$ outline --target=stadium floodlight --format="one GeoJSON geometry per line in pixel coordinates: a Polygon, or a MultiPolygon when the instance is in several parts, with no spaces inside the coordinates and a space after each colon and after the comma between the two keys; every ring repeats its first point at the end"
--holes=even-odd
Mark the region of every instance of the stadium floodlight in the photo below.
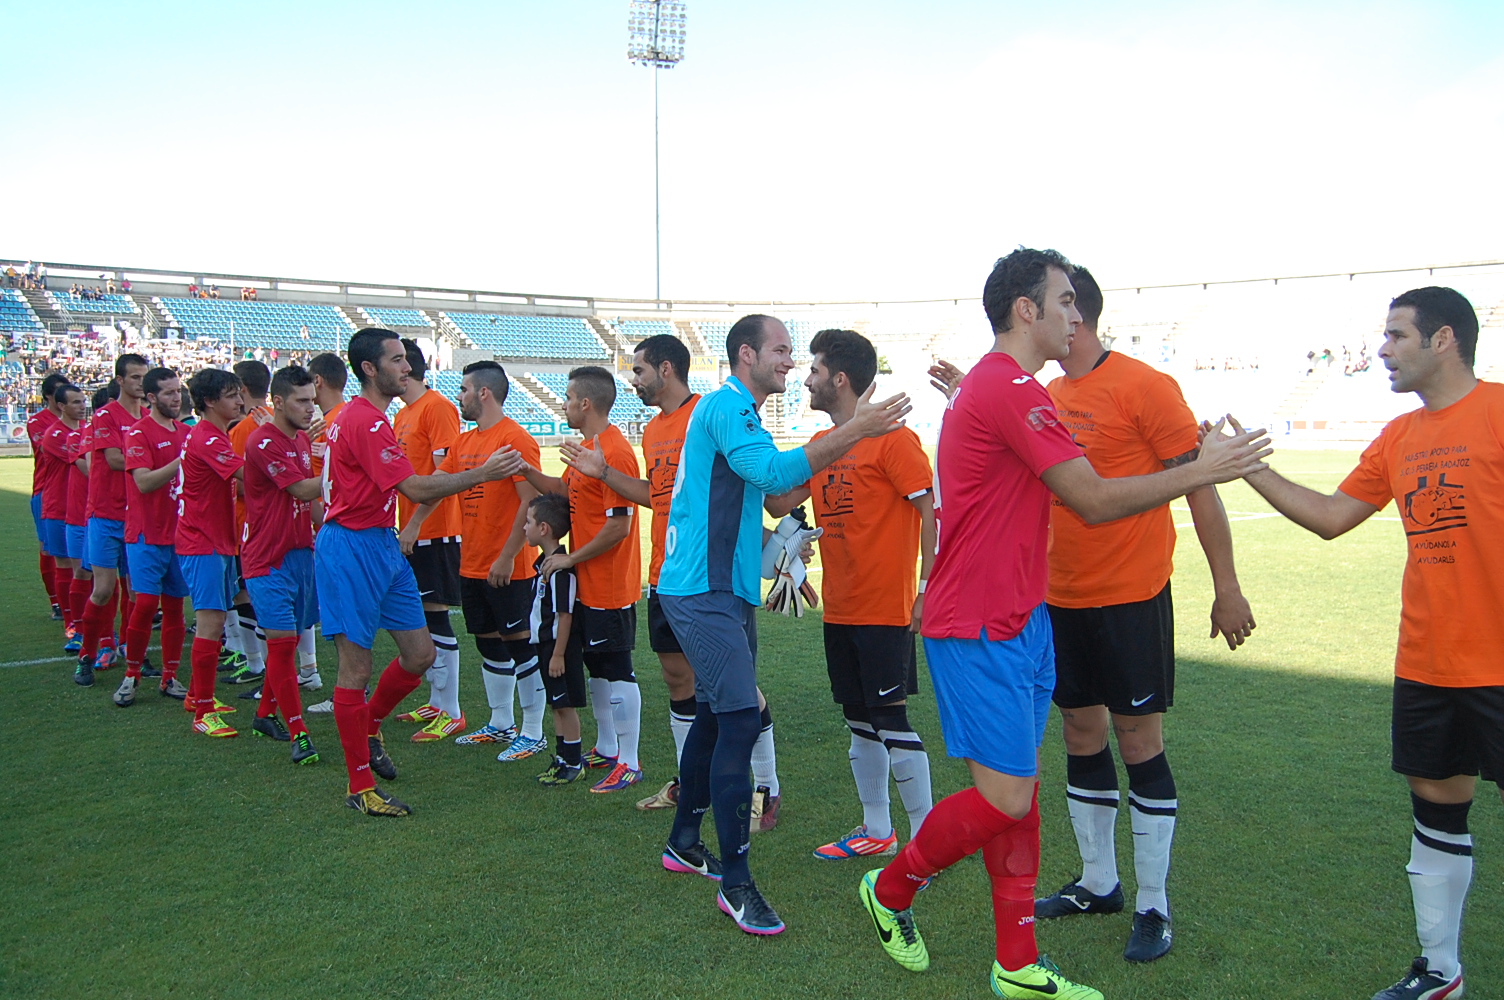
{"type": "Polygon", "coordinates": [[[628,0],[628,43],[627,56],[630,62],[652,68],[654,85],[655,263],[655,298],[661,300],[661,201],[659,179],[659,139],[658,70],[671,69],[683,60],[686,40],[687,5],[683,0],[628,0]]]}

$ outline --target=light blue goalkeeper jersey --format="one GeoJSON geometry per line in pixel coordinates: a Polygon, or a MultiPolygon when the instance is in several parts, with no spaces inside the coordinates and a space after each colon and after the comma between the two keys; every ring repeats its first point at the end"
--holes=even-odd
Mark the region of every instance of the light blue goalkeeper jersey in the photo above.
{"type": "Polygon", "coordinates": [[[763,425],[751,393],[735,376],[697,403],[687,427],[673,492],[658,591],[665,595],[686,596],[713,591],[731,591],[753,605],[761,603],[761,558],[764,496],[785,493],[809,480],[812,473],[803,448],[780,451],[763,425]]]}

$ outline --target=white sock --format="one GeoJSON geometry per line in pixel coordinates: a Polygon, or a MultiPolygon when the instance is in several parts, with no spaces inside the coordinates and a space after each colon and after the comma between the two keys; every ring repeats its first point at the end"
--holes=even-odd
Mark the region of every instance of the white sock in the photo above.
{"type": "Polygon", "coordinates": [[[1170,913],[1166,893],[1166,883],[1178,805],[1178,799],[1149,799],[1138,797],[1130,787],[1129,800],[1131,821],[1134,838],[1135,872],[1138,884],[1135,912],[1145,912],[1153,908],[1168,917],[1170,913]]]}
{"type": "Polygon", "coordinates": [[[1067,784],[1067,804],[1083,865],[1083,871],[1078,883],[1086,890],[1100,896],[1110,893],[1119,883],[1115,849],[1115,828],[1120,800],[1119,790],[1082,789],[1067,784]]]}
{"type": "Polygon", "coordinates": [[[594,745],[597,752],[608,757],[618,757],[618,738],[614,720],[614,710],[612,706],[611,682],[601,678],[590,677],[589,682],[591,707],[595,718],[598,734],[594,745]]]}
{"type": "Polygon", "coordinates": [[[515,667],[512,661],[494,661],[483,658],[483,680],[491,712],[490,725],[499,729],[510,729],[514,724],[513,698],[515,686],[515,667]]]}
{"type": "Polygon", "coordinates": [[[303,676],[309,676],[317,670],[316,637],[314,627],[309,627],[300,633],[297,649],[299,668],[303,676]]]}
{"type": "Polygon", "coordinates": [[[641,770],[638,750],[640,731],[641,699],[640,689],[636,681],[610,681],[610,700],[619,749],[617,754],[619,762],[634,770],[641,770]]]}
{"type": "Polygon", "coordinates": [[[933,798],[929,757],[926,751],[897,747],[889,749],[891,771],[910,822],[909,840],[913,840],[933,806],[933,798]]]}
{"type": "Polygon", "coordinates": [[[223,633],[225,647],[235,652],[245,653],[242,637],[239,615],[235,610],[231,609],[226,614],[223,633]]]}
{"type": "Polygon", "coordinates": [[[680,766],[684,743],[694,720],[694,714],[683,715],[671,709],[670,716],[671,731],[676,749],[676,768],[680,766]]]}
{"type": "Polygon", "coordinates": [[[543,736],[543,719],[547,709],[547,696],[536,656],[529,663],[520,669],[526,672],[526,676],[519,676],[517,680],[517,699],[521,706],[522,714],[521,736],[540,740],[543,736]]]}
{"type": "Polygon", "coordinates": [[[892,835],[888,778],[890,763],[888,751],[878,739],[870,724],[848,718],[846,722],[852,733],[849,757],[852,772],[863,809],[864,821],[868,836],[881,839],[892,835]]]}
{"type": "Polygon", "coordinates": [[[428,672],[431,686],[430,700],[433,705],[454,719],[463,718],[459,700],[460,657],[457,639],[452,636],[438,635],[433,637],[436,649],[435,663],[428,672]]]}
{"type": "Polygon", "coordinates": [[[242,648],[247,658],[248,666],[251,671],[261,673],[265,671],[265,648],[263,640],[259,636],[259,627],[256,621],[237,616],[239,620],[239,628],[242,638],[242,648]]]}
{"type": "Polygon", "coordinates": [[[1411,886],[1418,938],[1429,969],[1446,979],[1456,976],[1460,970],[1460,922],[1474,867],[1471,835],[1448,833],[1424,826],[1417,820],[1412,841],[1412,850],[1407,872],[1411,886]]]}
{"type": "Polygon", "coordinates": [[[751,765],[754,782],[754,788],[766,786],[770,797],[775,798],[781,795],[776,766],[776,753],[773,724],[770,724],[762,728],[752,750],[751,765]]]}

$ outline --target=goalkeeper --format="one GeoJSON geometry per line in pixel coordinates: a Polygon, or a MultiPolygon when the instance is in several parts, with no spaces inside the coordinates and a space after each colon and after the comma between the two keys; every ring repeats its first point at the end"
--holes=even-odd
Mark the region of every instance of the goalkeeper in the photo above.
{"type": "Polygon", "coordinates": [[[698,404],[690,420],[674,486],[659,587],[661,605],[695,673],[696,714],[681,755],[681,788],[674,824],[662,861],[668,870],[721,876],[718,904],[747,934],[780,934],[785,925],[753,884],[748,863],[751,753],[760,725],[755,668],[756,644],[755,609],[759,603],[764,496],[786,493],[850,450],[862,437],[881,436],[901,427],[910,407],[903,394],[874,405],[870,390],[857,401],[851,420],[801,449],[780,452],[760,421],[760,407],[769,395],[784,392],[787,375],[794,367],[791,338],[782,321],[754,314],[738,320],[726,337],[732,377],[698,404]],[[713,804],[721,858],[712,857],[701,842],[701,817],[713,804]]]}
{"type": "MultiPolygon", "coordinates": [[[[933,805],[929,757],[906,715],[906,696],[918,693],[915,641],[923,613],[923,582],[935,554],[935,530],[931,467],[915,432],[905,427],[883,437],[858,439],[850,450],[793,492],[767,501],[768,510],[776,517],[809,500],[820,528],[825,653],[833,698],[841,707],[851,735],[849,757],[864,820],[845,836],[814,849],[816,858],[835,860],[865,856],[894,856],[900,845],[890,816],[888,774],[894,777],[913,838],[933,805]]],[[[806,383],[812,408],[829,414],[836,428],[816,434],[811,445],[835,435],[854,418],[860,396],[874,383],[878,358],[872,342],[850,330],[824,330],[813,338],[811,371],[806,383]]]]}

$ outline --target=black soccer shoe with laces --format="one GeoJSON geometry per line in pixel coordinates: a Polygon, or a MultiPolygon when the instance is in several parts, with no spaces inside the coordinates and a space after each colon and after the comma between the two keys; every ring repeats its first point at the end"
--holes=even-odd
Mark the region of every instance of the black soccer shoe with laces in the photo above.
{"type": "Polygon", "coordinates": [[[1081,914],[1114,914],[1124,910],[1124,897],[1120,882],[1106,895],[1098,895],[1081,887],[1078,881],[1072,881],[1050,896],[1035,901],[1035,917],[1041,919],[1050,919],[1081,914]]]}
{"type": "Polygon", "coordinates": [[[382,735],[368,737],[371,770],[384,780],[394,780],[397,776],[397,768],[385,749],[382,735]]]}
{"type": "Polygon", "coordinates": [[[764,899],[753,882],[735,886],[721,885],[717,902],[720,909],[734,920],[738,927],[746,933],[756,935],[775,935],[784,931],[785,926],[771,905],[764,899]]]}
{"type": "Polygon", "coordinates": [[[1156,960],[1169,953],[1172,946],[1172,933],[1170,920],[1156,909],[1135,913],[1131,933],[1124,952],[1124,959],[1130,962],[1142,963],[1156,960]]]}
{"type": "Polygon", "coordinates": [[[1407,973],[1400,981],[1374,995],[1373,1000],[1449,1000],[1463,995],[1463,976],[1460,968],[1455,977],[1446,979],[1430,969],[1425,957],[1416,957],[1407,973]]]}

